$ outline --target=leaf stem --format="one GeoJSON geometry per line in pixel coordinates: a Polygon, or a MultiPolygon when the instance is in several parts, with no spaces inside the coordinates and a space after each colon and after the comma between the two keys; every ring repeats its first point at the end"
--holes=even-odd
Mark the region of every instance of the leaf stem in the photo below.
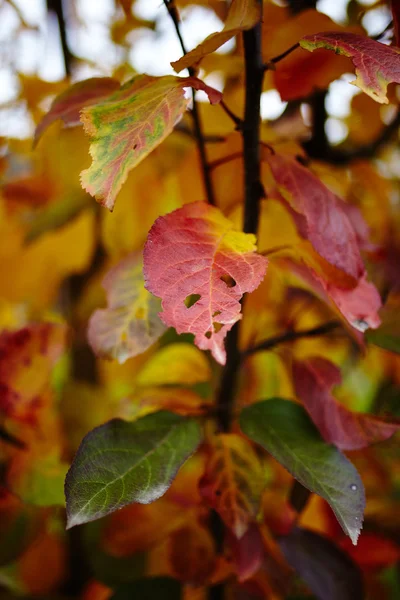
{"type": "Polygon", "coordinates": [[[268,70],[272,70],[275,68],[275,64],[281,61],[295,50],[300,47],[300,45],[298,41],[297,43],[292,46],[282,53],[271,59],[266,63],[265,62],[263,66],[265,71],[268,70]]]}
{"type": "MultiPolygon", "coordinates": [[[[195,90],[192,88],[192,94],[193,104],[191,113],[193,122],[198,153],[201,165],[203,182],[208,202],[212,205],[216,205],[215,195],[211,177],[211,170],[208,162],[204,136],[201,121],[200,115],[195,97],[195,90]]],[[[177,7],[176,6],[174,0],[164,0],[164,3],[173,23],[182,50],[184,56],[187,52],[180,29],[180,19],[177,7]]],[[[193,68],[189,67],[188,70],[190,76],[195,76],[195,72],[193,68]]]]}
{"type": "Polygon", "coordinates": [[[66,24],[65,17],[62,0],[47,0],[47,8],[49,12],[54,12],[58,22],[60,39],[64,63],[65,71],[66,75],[70,77],[71,71],[72,54],[71,52],[68,43],[66,31],[66,24]]]}

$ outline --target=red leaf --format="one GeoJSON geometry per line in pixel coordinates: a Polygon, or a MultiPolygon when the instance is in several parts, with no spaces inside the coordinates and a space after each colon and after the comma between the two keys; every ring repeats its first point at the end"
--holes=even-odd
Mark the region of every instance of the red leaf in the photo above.
{"type": "Polygon", "coordinates": [[[239,582],[244,582],[255,574],[261,566],[264,556],[264,547],[263,540],[258,527],[255,523],[252,523],[244,535],[239,539],[227,529],[228,540],[232,553],[234,563],[239,582]]]}
{"type": "Polygon", "coordinates": [[[150,230],[144,251],[144,272],[147,290],[162,298],[163,312],[159,314],[166,325],[174,327],[178,333],[191,333],[195,335],[195,343],[201,350],[211,350],[214,357],[221,364],[225,363],[224,339],[227,333],[240,318],[240,300],[245,292],[250,292],[257,288],[265,273],[267,262],[265,258],[255,253],[255,236],[234,231],[232,224],[219,210],[205,203],[198,202],[187,205],[165,216],[158,218],[150,230]]]}
{"type": "Polygon", "coordinates": [[[334,194],[310,171],[293,158],[268,151],[264,153],[264,158],[269,164],[276,182],[285,199],[293,210],[297,226],[301,235],[310,241],[316,251],[331,264],[357,280],[364,272],[364,266],[360,255],[356,233],[346,211],[343,207],[343,201],[334,194]]]}
{"type": "Polygon", "coordinates": [[[387,85],[392,82],[400,83],[400,48],[385,45],[369,38],[346,32],[323,32],[303,37],[300,41],[300,46],[312,52],[318,48],[325,48],[351,58],[356,70],[357,79],[352,83],[361,89],[372,98],[378,102],[387,104],[389,102],[386,95],[387,85]]]}
{"type": "Polygon", "coordinates": [[[120,88],[118,81],[107,77],[103,78],[93,78],[76,83],[55,98],[48,113],[44,117],[37,127],[35,133],[34,143],[36,144],[43,133],[52,123],[59,119],[63,121],[66,126],[80,125],[80,110],[85,107],[95,104],[120,88]]]}
{"type": "Polygon", "coordinates": [[[341,546],[361,568],[366,570],[383,568],[397,563],[400,559],[400,547],[392,541],[374,533],[365,532],[360,538],[357,546],[352,545],[346,538],[341,542],[341,546]]]}
{"type": "Polygon", "coordinates": [[[296,394],[303,403],[321,434],[328,443],[333,443],[341,450],[356,450],[366,447],[371,444],[388,439],[400,428],[400,423],[390,423],[371,415],[353,412],[342,405],[332,396],[331,391],[332,387],[341,383],[341,376],[339,368],[323,358],[316,357],[300,362],[294,362],[293,367],[294,383],[296,394]]]}

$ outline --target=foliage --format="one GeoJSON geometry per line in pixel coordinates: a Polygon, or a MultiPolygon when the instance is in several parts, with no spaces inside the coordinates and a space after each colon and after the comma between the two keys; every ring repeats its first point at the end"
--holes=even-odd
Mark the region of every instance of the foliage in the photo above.
{"type": "MultiPolygon", "coordinates": [[[[98,60],[86,59],[75,46],[83,2],[71,2],[70,14],[60,0],[46,3],[58,18],[66,75],[62,81],[51,82],[13,67],[18,84],[14,101],[0,106],[0,119],[10,108],[21,109],[33,127],[29,138],[0,137],[0,459],[0,598],[31,598],[101,600],[132,598],[198,600],[397,598],[400,592],[399,447],[399,383],[400,231],[398,150],[400,62],[398,1],[367,4],[351,0],[344,20],[338,24],[304,0],[288,0],[287,5],[266,0],[163,0],[152,18],[142,18],[138,1],[118,0],[103,25],[116,58],[112,66],[105,52],[98,60]],[[161,73],[162,56],[154,52],[152,74],[137,72],[134,53],[145,38],[156,45],[164,29],[174,35],[182,50],[170,55],[172,70],[161,73]],[[347,132],[338,144],[331,138],[333,82],[355,71],[354,96],[340,124],[347,132]],[[201,24],[201,14],[221,19],[221,27],[185,49],[190,18],[201,24]],[[373,15],[378,5],[392,21],[380,35],[368,35],[364,14],[373,15]],[[260,118],[274,93],[284,101],[281,117],[260,118]]],[[[35,31],[19,4],[7,0],[0,7],[19,23],[9,44],[35,31]]]]}

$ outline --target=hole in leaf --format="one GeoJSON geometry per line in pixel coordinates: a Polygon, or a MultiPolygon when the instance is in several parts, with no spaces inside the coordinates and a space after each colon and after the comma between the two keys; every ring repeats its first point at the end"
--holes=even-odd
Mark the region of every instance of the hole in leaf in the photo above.
{"type": "Polygon", "coordinates": [[[213,324],[214,332],[217,333],[220,331],[223,326],[223,324],[217,322],[213,322],[213,324]]]}
{"type": "Polygon", "coordinates": [[[191,294],[186,297],[184,301],[185,306],[188,308],[192,307],[195,303],[196,304],[201,297],[201,295],[197,294],[191,294]]]}
{"type": "Polygon", "coordinates": [[[230,275],[226,274],[225,274],[220,277],[220,279],[228,286],[226,287],[232,288],[236,286],[236,282],[230,275]]]}
{"type": "Polygon", "coordinates": [[[212,335],[212,333],[213,332],[209,331],[205,333],[205,337],[208,339],[210,339],[212,335]]]}
{"type": "Polygon", "coordinates": [[[221,311],[215,311],[212,316],[212,318],[213,318],[221,314],[221,311]]]}
{"type": "Polygon", "coordinates": [[[219,496],[218,497],[222,495],[222,491],[220,489],[216,489],[215,492],[215,496],[219,496]]]}

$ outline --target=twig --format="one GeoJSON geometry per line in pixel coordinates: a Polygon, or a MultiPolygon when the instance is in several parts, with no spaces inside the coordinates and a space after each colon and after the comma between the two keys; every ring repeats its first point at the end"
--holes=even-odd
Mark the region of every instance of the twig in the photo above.
{"type": "Polygon", "coordinates": [[[236,128],[236,130],[241,130],[241,129],[243,125],[243,120],[239,117],[227,106],[223,100],[221,100],[219,104],[221,107],[225,112],[231,119],[235,124],[236,128]]]}
{"type": "Polygon", "coordinates": [[[295,50],[300,47],[300,43],[296,43],[284,52],[281,54],[271,59],[266,63],[264,63],[264,70],[274,70],[275,68],[275,64],[276,64],[282,60],[290,54],[295,50]]]}
{"type": "Polygon", "coordinates": [[[240,151],[233,153],[210,162],[209,167],[210,165],[210,169],[214,169],[220,166],[238,158],[242,158],[243,154],[243,153],[240,151]]]}
{"type": "Polygon", "coordinates": [[[295,331],[288,331],[282,334],[271,337],[255,345],[248,348],[241,353],[241,358],[244,359],[251,355],[261,351],[270,350],[276,346],[287,342],[291,342],[303,338],[310,338],[324,335],[342,326],[339,321],[334,320],[310,329],[295,331]]]}
{"type": "MultiPolygon", "coordinates": [[[[197,147],[202,169],[202,176],[208,202],[212,205],[216,205],[216,201],[211,178],[211,173],[207,158],[205,143],[205,139],[203,134],[200,116],[195,98],[195,90],[192,89],[193,106],[191,111],[194,127],[197,147]]],[[[180,22],[179,14],[173,0],[163,0],[172,21],[184,55],[186,55],[187,51],[182,37],[179,24],[180,22]]],[[[194,69],[189,67],[188,70],[190,77],[195,75],[194,69]]]]}

